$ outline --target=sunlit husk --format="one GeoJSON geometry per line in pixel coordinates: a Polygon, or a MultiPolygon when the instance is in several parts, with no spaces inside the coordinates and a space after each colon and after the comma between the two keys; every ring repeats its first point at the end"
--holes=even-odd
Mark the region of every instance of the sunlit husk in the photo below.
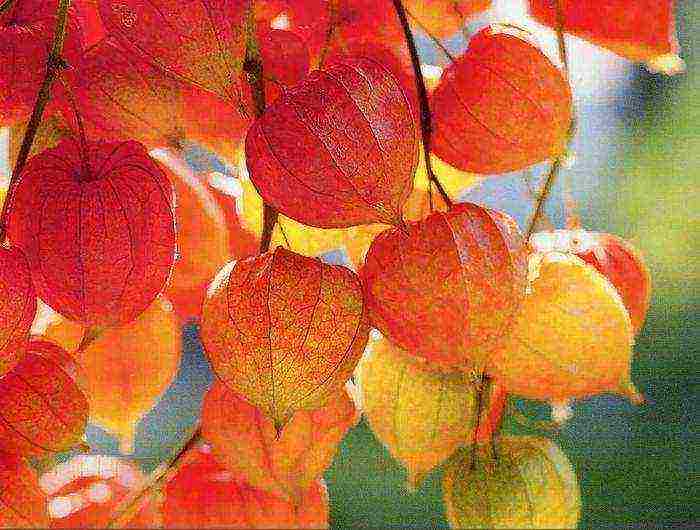
{"type": "Polygon", "coordinates": [[[447,466],[443,480],[443,492],[447,517],[451,528],[514,528],[531,529],[576,528],[581,510],[580,492],[574,470],[561,449],[548,439],[532,437],[506,437],[499,440],[496,460],[485,448],[476,458],[472,468],[472,458],[467,450],[461,451],[447,466]]]}
{"type": "Polygon", "coordinates": [[[524,301],[505,343],[492,358],[489,370],[511,392],[527,398],[554,401],[585,397],[604,392],[621,393],[636,402],[640,398],[631,384],[630,367],[633,351],[633,336],[630,318],[620,296],[610,282],[592,267],[573,255],[558,253],[530,255],[530,285],[524,301]]]}
{"type": "MultiPolygon", "coordinates": [[[[361,391],[363,411],[373,432],[387,447],[392,455],[404,465],[408,472],[408,485],[413,488],[418,487],[425,476],[461,446],[472,442],[476,425],[476,388],[468,375],[462,372],[441,373],[430,371],[427,363],[391,344],[387,339],[380,338],[373,341],[358,367],[357,380],[361,391]]],[[[505,396],[501,389],[494,386],[489,394],[482,397],[482,415],[477,436],[478,443],[488,441],[494,428],[502,414],[505,396]]]]}

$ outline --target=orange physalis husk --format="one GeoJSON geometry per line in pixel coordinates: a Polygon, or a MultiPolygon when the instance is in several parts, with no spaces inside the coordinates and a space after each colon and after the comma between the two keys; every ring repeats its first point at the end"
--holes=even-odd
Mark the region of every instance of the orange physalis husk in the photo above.
{"type": "Polygon", "coordinates": [[[417,159],[417,133],[408,100],[389,70],[374,59],[363,57],[336,58],[323,70],[313,72],[303,81],[280,96],[250,128],[246,138],[246,162],[251,179],[263,199],[281,213],[304,224],[322,228],[340,228],[370,223],[401,224],[402,207],[410,192],[417,159]]]}
{"type": "MultiPolygon", "coordinates": [[[[181,355],[181,332],[178,321],[170,303],[160,296],[136,321],[122,327],[105,329],[83,350],[75,354],[87,381],[87,395],[90,402],[90,420],[119,437],[122,453],[132,453],[137,422],[147,413],[173,380],[177,372],[181,355]]],[[[65,319],[58,318],[56,322],[49,325],[45,335],[65,346],[69,351],[76,351],[86,330],[83,326],[65,319]]]]}
{"type": "Polygon", "coordinates": [[[24,352],[24,345],[28,338],[29,330],[35,315],[37,307],[37,302],[31,278],[28,262],[21,250],[0,245],[0,376],[4,375],[14,367],[20,359],[24,352]]]}
{"type": "MultiPolygon", "coordinates": [[[[48,511],[51,529],[105,528],[115,515],[114,510],[126,496],[139,489],[145,478],[144,474],[137,466],[125,459],[109,455],[91,454],[89,455],[77,455],[57,465],[42,475],[39,480],[42,489],[48,496],[48,511]]],[[[162,516],[159,498],[146,497],[145,501],[133,518],[125,524],[129,528],[162,528],[162,516]]]]}
{"type": "MultiPolygon", "coordinates": [[[[414,490],[431,471],[454,453],[457,448],[472,442],[476,425],[476,388],[464,372],[441,373],[430,371],[427,362],[396,347],[383,337],[370,342],[370,347],[358,366],[358,385],[361,391],[363,411],[373,432],[386,446],[391,454],[405,466],[408,472],[408,484],[414,490]]],[[[489,442],[503,413],[506,396],[502,386],[490,385],[489,395],[483,395],[482,412],[476,435],[477,444],[489,442]]]]}
{"type": "Polygon", "coordinates": [[[504,437],[499,440],[496,455],[489,454],[492,449],[484,447],[474,460],[467,448],[461,450],[447,465],[443,480],[443,494],[447,518],[451,528],[512,528],[527,529],[576,528],[581,512],[581,495],[574,469],[562,450],[549,439],[533,437],[504,437]]]}
{"type": "Polygon", "coordinates": [[[420,28],[426,30],[435,37],[442,38],[447,38],[451,36],[468,23],[470,18],[490,7],[493,0],[404,0],[405,8],[409,14],[409,21],[414,23],[420,28]]]}
{"type": "Polygon", "coordinates": [[[573,398],[582,398],[605,392],[619,393],[638,403],[642,399],[631,383],[630,366],[633,353],[633,332],[629,314],[619,294],[611,283],[593,267],[574,255],[552,252],[530,255],[530,285],[524,301],[505,342],[491,359],[491,366],[486,370],[510,392],[526,398],[560,402],[573,398]]]}
{"type": "Polygon", "coordinates": [[[39,487],[39,481],[36,473],[24,458],[11,454],[0,452],[0,528],[47,528],[49,524],[46,503],[46,497],[39,487]]]}
{"type": "Polygon", "coordinates": [[[641,255],[630,243],[615,235],[578,229],[579,230],[560,230],[533,234],[530,240],[531,247],[538,253],[555,251],[574,254],[593,266],[611,282],[618,291],[630,315],[635,334],[639,333],[644,323],[650,302],[651,294],[651,277],[641,255]]]}
{"type": "Polygon", "coordinates": [[[328,527],[328,495],[323,479],[314,480],[304,492],[299,504],[295,505],[263,490],[258,489],[251,485],[239,474],[223,466],[212,457],[209,446],[204,444],[193,449],[192,458],[179,469],[177,473],[164,487],[164,528],[247,528],[264,529],[277,528],[294,529],[311,528],[316,529],[328,527]]]}
{"type": "Polygon", "coordinates": [[[259,410],[230,390],[222,382],[216,382],[205,397],[202,412],[202,436],[211,443],[213,455],[229,469],[242,477],[253,486],[272,493],[296,504],[300,503],[306,490],[319,478],[330,464],[339,444],[346,432],[359,421],[359,412],[345,390],[341,389],[329,397],[328,402],[318,409],[297,411],[278,436],[272,421],[259,410]]]}
{"type": "Polygon", "coordinates": [[[674,0],[636,0],[632,3],[628,0],[529,0],[531,14],[538,21],[554,29],[558,28],[562,21],[564,31],[575,35],[633,61],[646,63],[650,70],[657,71],[671,75],[685,71],[684,61],[678,56],[679,48],[676,36],[674,5],[674,0]]]}
{"type": "Polygon", "coordinates": [[[88,416],[88,400],[83,392],[79,370],[74,361],[63,348],[51,342],[34,340],[27,343],[26,353],[20,362],[0,380],[0,450],[26,456],[44,456],[50,453],[66,451],[79,445],[84,432],[88,416]]]}
{"type": "MultiPolygon", "coordinates": [[[[220,268],[234,256],[241,257],[241,244],[245,239],[249,243],[253,243],[253,236],[245,231],[237,222],[235,211],[237,201],[211,186],[205,177],[194,173],[183,160],[168,150],[153,150],[150,155],[165,165],[175,190],[175,210],[178,232],[178,254],[172,276],[166,288],[166,295],[172,302],[176,311],[182,322],[192,317],[199,317],[208,283],[220,268]],[[238,230],[234,233],[232,221],[236,223],[238,230]]],[[[252,254],[253,245],[249,244],[249,248],[252,254]]]]}
{"type": "Polygon", "coordinates": [[[412,354],[424,357],[432,364],[445,368],[481,371],[490,354],[498,347],[514,318],[525,292],[526,276],[526,260],[522,237],[514,221],[505,214],[469,203],[460,203],[445,212],[435,212],[422,221],[407,223],[406,234],[395,228],[382,233],[373,241],[360,272],[372,324],[393,342],[412,354]]]}
{"type": "Polygon", "coordinates": [[[56,146],[31,158],[20,175],[18,183],[11,196],[8,236],[12,243],[23,249],[28,259],[37,295],[56,311],[73,320],[89,326],[114,326],[130,322],[143,312],[163,289],[172,269],[175,257],[175,230],[172,186],[167,177],[138,142],[86,142],[82,144],[72,139],[65,139],[56,146]]]}
{"type": "Polygon", "coordinates": [[[297,410],[318,408],[349,379],[366,345],[369,329],[359,278],[346,267],[328,265],[317,259],[302,256],[278,246],[275,251],[227,264],[218,274],[210,286],[203,308],[201,333],[204,346],[214,371],[224,383],[273,420],[275,427],[280,430],[297,410]]]}
{"type": "Polygon", "coordinates": [[[536,47],[528,42],[529,34],[510,26],[493,25],[481,31],[470,40],[469,47],[456,61],[446,68],[438,85],[431,97],[431,107],[434,117],[433,153],[460,170],[484,174],[494,174],[520,170],[563,153],[568,135],[572,117],[572,97],[568,82],[560,70],[536,47]]]}

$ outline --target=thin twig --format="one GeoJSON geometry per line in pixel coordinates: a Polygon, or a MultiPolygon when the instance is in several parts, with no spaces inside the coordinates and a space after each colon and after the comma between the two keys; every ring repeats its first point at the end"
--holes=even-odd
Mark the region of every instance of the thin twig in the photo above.
{"type": "Polygon", "coordinates": [[[437,189],[447,206],[451,207],[453,203],[443,186],[435,174],[432,165],[430,154],[432,131],[432,115],[430,109],[427,91],[420,66],[420,61],[415,42],[408,20],[406,12],[401,0],[393,0],[394,7],[404,32],[406,44],[410,53],[414,74],[414,79],[418,95],[420,107],[420,117],[423,147],[426,169],[429,178],[435,185],[437,189]]]}
{"type": "Polygon", "coordinates": [[[471,469],[475,471],[477,460],[477,442],[481,421],[481,415],[483,410],[484,400],[484,394],[488,391],[490,379],[483,374],[478,377],[474,383],[475,387],[475,423],[472,437],[471,456],[471,469]]]}
{"type": "Polygon", "coordinates": [[[56,13],[56,22],[54,30],[52,46],[47,57],[46,72],[38,93],[30,119],[28,123],[10,181],[7,196],[0,214],[0,244],[4,241],[7,229],[7,217],[9,213],[9,206],[12,202],[12,198],[19,176],[26,164],[45,109],[51,97],[51,88],[60,71],[67,67],[62,55],[66,34],[68,15],[71,0],[59,0],[56,13]]]}
{"type": "MultiPolygon", "coordinates": [[[[567,155],[576,129],[576,121],[573,116],[566,134],[564,152],[558,155],[553,161],[543,186],[536,203],[534,212],[527,229],[525,237],[526,243],[530,239],[542,214],[544,204],[549,196],[561,168],[564,159],[567,155]]],[[[566,79],[570,84],[569,77],[569,67],[568,54],[564,34],[564,16],[560,0],[555,1],[556,8],[557,22],[556,31],[560,58],[562,63],[566,79]]]]}
{"type": "Polygon", "coordinates": [[[108,523],[107,528],[119,528],[123,525],[129,523],[136,513],[140,505],[140,501],[149,495],[157,491],[172,478],[187,461],[186,458],[190,452],[201,440],[201,429],[197,425],[188,436],[185,442],[171,458],[157,466],[136,491],[124,498],[114,510],[114,514],[108,523]]]}
{"type": "MultiPolygon", "coordinates": [[[[254,1],[250,1],[246,23],[246,40],[245,57],[243,68],[252,91],[256,119],[262,116],[266,108],[263,66],[258,42],[255,34],[254,1]]],[[[277,222],[278,216],[277,210],[263,200],[263,228],[261,236],[260,253],[264,253],[269,250],[274,228],[277,222]]]]}
{"type": "Polygon", "coordinates": [[[322,67],[329,50],[331,41],[333,38],[336,28],[338,20],[338,13],[339,9],[338,0],[328,0],[327,5],[327,9],[329,18],[329,22],[325,37],[324,44],[321,50],[317,67],[320,71],[322,67]]]}

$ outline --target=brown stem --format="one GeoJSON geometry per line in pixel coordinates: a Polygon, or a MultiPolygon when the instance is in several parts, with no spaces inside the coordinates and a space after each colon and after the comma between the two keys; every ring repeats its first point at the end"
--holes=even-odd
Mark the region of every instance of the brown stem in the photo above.
{"type": "Polygon", "coordinates": [[[29,121],[24,136],[12,174],[6,199],[0,217],[0,243],[4,241],[7,229],[7,217],[9,213],[9,206],[12,202],[12,197],[20,174],[26,163],[46,106],[51,96],[51,88],[60,71],[67,67],[62,55],[65,40],[69,7],[72,0],[59,0],[56,13],[56,21],[51,49],[47,57],[46,72],[38,93],[36,101],[29,121]]]}
{"type": "Polygon", "coordinates": [[[451,207],[453,203],[443,186],[435,174],[432,165],[430,154],[432,131],[432,115],[430,109],[427,91],[420,67],[420,61],[415,42],[408,20],[406,12],[401,0],[393,0],[394,7],[404,32],[406,44],[410,53],[414,74],[414,79],[418,95],[420,107],[420,119],[424,154],[426,169],[429,178],[435,185],[437,189],[447,206],[451,207]]]}
{"type": "Polygon", "coordinates": [[[9,10],[14,2],[14,0],[5,0],[4,2],[0,3],[0,14],[1,14],[9,10]]]}
{"type": "MultiPolygon", "coordinates": [[[[260,118],[266,109],[263,66],[258,42],[255,34],[254,1],[250,2],[246,24],[246,40],[245,57],[243,68],[252,91],[256,118],[260,118]]],[[[263,228],[261,236],[260,253],[266,253],[269,249],[273,232],[279,215],[276,209],[263,201],[263,228]]]]}
{"type": "Polygon", "coordinates": [[[172,478],[187,461],[187,458],[198,442],[202,441],[200,429],[198,425],[187,438],[184,444],[170,459],[156,467],[143,483],[140,488],[123,499],[115,508],[107,528],[120,528],[129,523],[138,512],[142,501],[157,491],[172,478]]]}
{"type": "Polygon", "coordinates": [[[472,437],[471,458],[471,469],[476,470],[477,448],[477,440],[478,432],[480,428],[481,418],[484,402],[484,395],[488,388],[489,380],[487,376],[482,374],[475,382],[476,395],[475,398],[475,423],[472,437]]]}
{"type": "MultiPolygon", "coordinates": [[[[576,121],[573,117],[566,134],[564,153],[557,156],[552,163],[550,170],[537,200],[534,212],[529,224],[526,232],[525,241],[528,242],[542,214],[543,207],[552,189],[561,168],[564,157],[567,156],[571,141],[574,135],[576,126],[576,121]]],[[[565,77],[569,82],[569,67],[568,54],[564,36],[564,17],[561,4],[561,0],[555,2],[556,9],[557,23],[556,31],[560,58],[563,66],[565,77]]]]}
{"type": "Polygon", "coordinates": [[[329,22],[325,37],[324,44],[321,50],[317,67],[320,71],[322,67],[328,52],[332,38],[335,32],[338,20],[339,3],[338,0],[329,0],[327,4],[328,10],[329,22]]]}

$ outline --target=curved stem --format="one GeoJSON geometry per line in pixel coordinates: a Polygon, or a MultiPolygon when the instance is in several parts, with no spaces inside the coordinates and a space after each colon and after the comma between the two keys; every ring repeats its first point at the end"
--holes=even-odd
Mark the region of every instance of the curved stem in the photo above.
{"type": "Polygon", "coordinates": [[[328,8],[329,23],[326,32],[324,43],[319,56],[319,61],[317,67],[320,71],[322,67],[329,50],[331,41],[334,35],[337,24],[338,14],[339,9],[338,0],[328,0],[327,6],[328,8]]]}
{"type": "MultiPolygon", "coordinates": [[[[525,241],[528,242],[535,229],[540,218],[542,216],[544,204],[549,196],[561,168],[563,160],[566,156],[575,132],[576,125],[576,121],[573,116],[566,134],[564,152],[556,157],[553,161],[541,191],[537,199],[534,212],[525,234],[525,241]]],[[[561,0],[557,0],[555,3],[557,19],[557,24],[556,31],[560,58],[562,63],[566,80],[569,82],[569,67],[568,54],[564,34],[564,17],[561,2],[561,0]]]]}
{"type": "MultiPolygon", "coordinates": [[[[263,114],[266,107],[264,84],[264,77],[263,66],[258,42],[255,34],[254,1],[250,1],[246,23],[246,39],[245,58],[242,70],[246,73],[246,78],[251,88],[253,96],[255,116],[259,119],[263,114]]],[[[263,227],[260,245],[260,253],[266,253],[269,249],[273,232],[279,215],[276,209],[263,201],[263,227]]]]}
{"type": "Polygon", "coordinates": [[[157,491],[172,478],[187,461],[187,457],[191,454],[191,450],[202,440],[200,427],[196,426],[186,439],[184,445],[165,462],[161,463],[145,480],[139,489],[126,497],[115,507],[107,528],[120,528],[128,524],[138,512],[141,506],[141,502],[147,499],[149,495],[157,491]]]}
{"type": "Polygon", "coordinates": [[[32,113],[26,129],[16,162],[13,169],[7,196],[0,214],[0,242],[4,241],[7,229],[7,217],[9,213],[9,206],[12,202],[12,198],[19,175],[25,167],[33,143],[45,109],[50,99],[52,86],[60,71],[67,67],[62,55],[65,40],[69,9],[71,0],[59,0],[56,13],[56,22],[54,30],[52,45],[47,58],[46,72],[38,93],[32,113]]]}
{"type": "Polygon", "coordinates": [[[393,0],[394,7],[404,32],[406,44],[410,53],[414,74],[414,79],[418,95],[420,107],[420,118],[423,146],[426,169],[429,178],[435,185],[437,189],[447,206],[451,207],[453,203],[442,184],[435,175],[430,157],[430,152],[432,132],[432,115],[430,109],[427,91],[420,67],[420,61],[415,42],[408,20],[405,8],[400,0],[393,0]]]}

